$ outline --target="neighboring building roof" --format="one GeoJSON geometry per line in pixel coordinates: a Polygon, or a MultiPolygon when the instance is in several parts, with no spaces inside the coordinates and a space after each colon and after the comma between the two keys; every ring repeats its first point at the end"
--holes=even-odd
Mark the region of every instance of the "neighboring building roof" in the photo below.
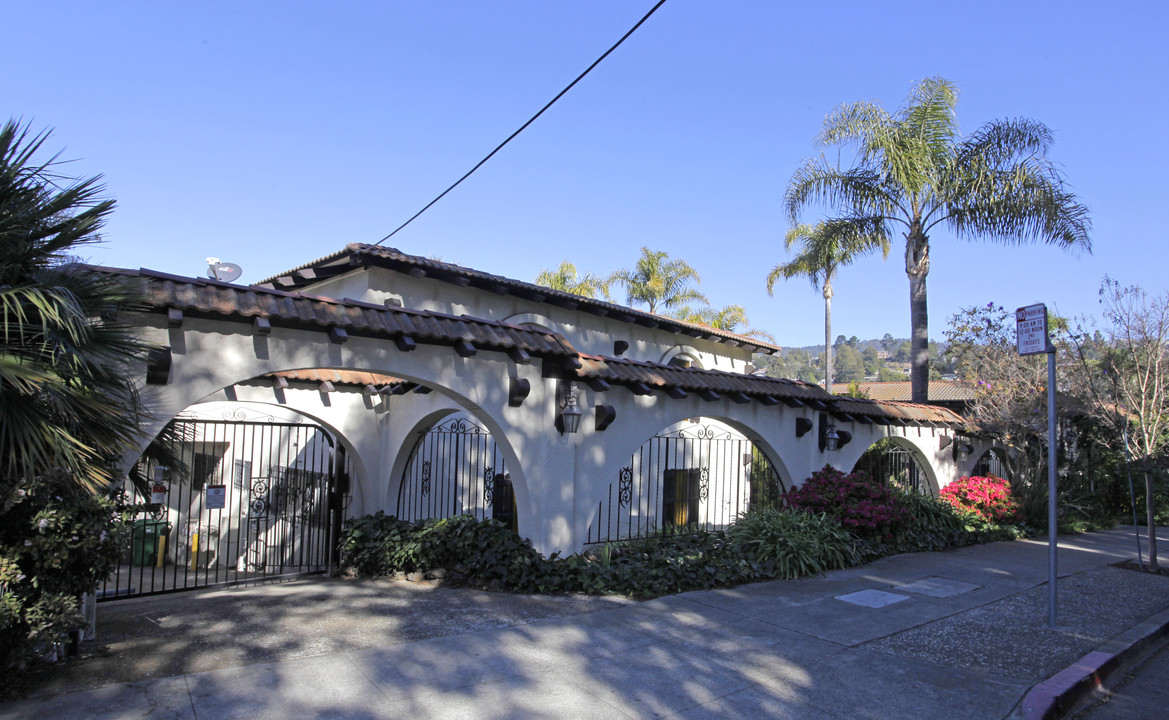
{"type": "Polygon", "coordinates": [[[363,267],[377,267],[397,271],[416,277],[429,277],[461,287],[471,286],[501,295],[513,295],[530,301],[583,312],[624,322],[723,343],[733,347],[744,347],[758,353],[773,354],[782,350],[778,346],[753,338],[638,310],[606,301],[589,298],[424,257],[406,254],[397,249],[351,242],[343,250],[258,282],[258,287],[288,290],[296,290],[363,267]]]}
{"type": "MultiPolygon", "coordinates": [[[[966,382],[956,381],[930,380],[928,386],[928,394],[929,402],[973,402],[976,398],[975,388],[966,382]]],[[[911,382],[864,382],[855,384],[865,396],[873,400],[900,401],[908,402],[911,397],[911,382]]],[[[833,394],[845,394],[850,391],[852,383],[833,383],[833,394]]]]}

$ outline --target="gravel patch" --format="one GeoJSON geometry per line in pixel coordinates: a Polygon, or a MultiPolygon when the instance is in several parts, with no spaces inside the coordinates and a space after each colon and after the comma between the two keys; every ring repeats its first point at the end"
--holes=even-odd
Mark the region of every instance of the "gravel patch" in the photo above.
{"type": "Polygon", "coordinates": [[[889,654],[964,667],[973,670],[1035,682],[1048,678],[1111,638],[1169,605],[1169,578],[1105,566],[1058,580],[1057,628],[1047,628],[1049,593],[1046,584],[1028,589],[1013,596],[959,614],[872,641],[864,647],[889,654]]]}

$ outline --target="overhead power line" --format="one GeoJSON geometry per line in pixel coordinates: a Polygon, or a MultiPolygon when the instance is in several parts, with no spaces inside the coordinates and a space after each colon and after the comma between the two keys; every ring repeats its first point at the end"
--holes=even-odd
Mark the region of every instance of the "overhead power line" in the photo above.
{"type": "Polygon", "coordinates": [[[465,174],[411,217],[374,245],[379,245],[392,237],[429,209],[476,171],[500,150],[529,126],[626,40],[664,4],[667,0],[659,0],[638,22],[615,43],[550,101],[526,122],[496,147],[465,174]]]}

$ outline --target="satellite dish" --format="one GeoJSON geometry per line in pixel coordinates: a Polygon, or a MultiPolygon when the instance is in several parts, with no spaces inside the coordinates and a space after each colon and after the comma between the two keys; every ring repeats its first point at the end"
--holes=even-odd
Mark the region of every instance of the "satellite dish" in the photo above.
{"type": "Polygon", "coordinates": [[[237,264],[225,262],[221,262],[218,258],[208,257],[206,260],[208,264],[208,277],[215,280],[225,282],[231,282],[239,278],[242,274],[242,268],[237,264]]]}

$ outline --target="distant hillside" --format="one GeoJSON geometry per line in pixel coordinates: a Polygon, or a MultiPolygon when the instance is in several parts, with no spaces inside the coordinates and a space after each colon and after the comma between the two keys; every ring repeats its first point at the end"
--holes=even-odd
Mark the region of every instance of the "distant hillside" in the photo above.
{"type": "MultiPolygon", "coordinates": [[[[838,336],[834,348],[834,383],[873,382],[907,381],[910,364],[910,340],[887,335],[883,338],[862,340],[855,337],[838,336]]],[[[821,344],[799,347],[784,347],[782,352],[774,356],[757,358],[756,364],[770,376],[802,380],[808,382],[823,383],[823,372],[820,366],[823,349],[821,344]]],[[[938,379],[954,372],[941,356],[945,344],[930,341],[931,378],[938,379]]]]}

